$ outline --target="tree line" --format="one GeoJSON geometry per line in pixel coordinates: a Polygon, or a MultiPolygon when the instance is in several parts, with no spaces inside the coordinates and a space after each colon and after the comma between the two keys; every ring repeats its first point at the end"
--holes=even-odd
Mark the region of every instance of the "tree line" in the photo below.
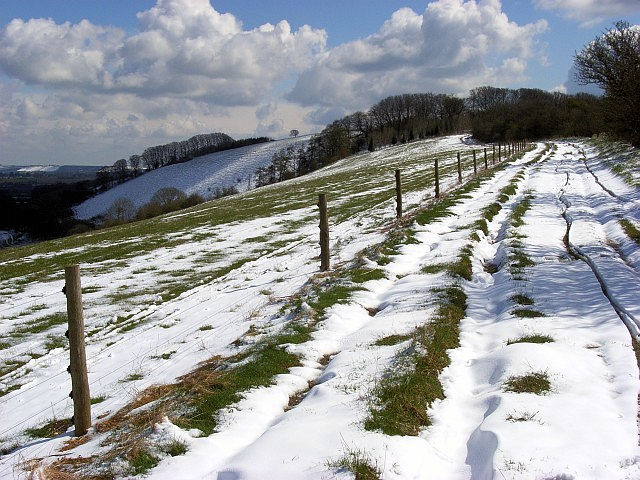
{"type": "Polygon", "coordinates": [[[272,141],[269,137],[254,137],[236,140],[225,133],[213,133],[196,135],[186,140],[146,148],[141,155],[135,154],[130,156],[128,160],[123,158],[118,160],[111,166],[106,167],[100,170],[97,175],[97,190],[102,191],[106,190],[117,184],[122,183],[145,172],[157,169],[168,165],[187,162],[197,157],[221,151],[272,141]]]}

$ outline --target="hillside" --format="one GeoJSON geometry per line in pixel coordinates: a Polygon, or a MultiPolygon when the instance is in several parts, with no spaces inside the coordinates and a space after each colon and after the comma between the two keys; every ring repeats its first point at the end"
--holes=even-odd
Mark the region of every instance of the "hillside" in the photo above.
{"type": "Polygon", "coordinates": [[[166,166],[146,173],[87,200],[73,209],[78,219],[88,219],[101,214],[112,205],[115,200],[122,197],[130,199],[137,208],[148,202],[158,189],[168,187],[175,187],[187,194],[197,193],[206,198],[212,197],[218,189],[234,186],[240,191],[247,190],[250,176],[259,168],[270,163],[274,153],[290,145],[300,145],[308,141],[308,136],[251,145],[201,156],[187,162],[166,166]]]}
{"type": "Polygon", "coordinates": [[[499,163],[484,165],[482,147],[459,135],[409,143],[352,156],[305,176],[145,221],[0,252],[0,407],[2,412],[0,478],[27,478],[29,473],[62,477],[60,472],[111,477],[263,479],[355,478],[409,479],[506,478],[623,479],[640,477],[637,416],[640,379],[634,348],[640,332],[640,217],[636,149],[584,140],[537,143],[499,163]],[[71,439],[68,365],[63,267],[79,262],[82,276],[93,428],[83,439],[71,439]],[[332,270],[319,273],[317,193],[328,194],[332,270]],[[394,169],[401,169],[405,217],[395,219],[394,169]],[[434,160],[438,160],[443,198],[434,200],[434,160]],[[456,154],[461,153],[464,184],[458,185],[456,154]],[[478,176],[473,175],[472,148],[478,153],[478,176]]]}

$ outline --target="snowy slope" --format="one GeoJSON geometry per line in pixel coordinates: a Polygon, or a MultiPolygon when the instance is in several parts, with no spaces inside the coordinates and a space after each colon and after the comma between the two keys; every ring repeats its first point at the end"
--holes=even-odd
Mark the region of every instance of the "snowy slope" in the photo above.
{"type": "Polygon", "coordinates": [[[187,194],[197,193],[206,198],[212,197],[217,188],[235,186],[240,192],[247,189],[250,176],[259,168],[270,164],[273,155],[278,151],[291,145],[298,146],[308,141],[307,136],[247,146],[202,156],[188,162],[168,166],[148,172],[87,200],[73,209],[78,219],[87,219],[101,214],[110,207],[115,200],[122,197],[130,199],[137,208],[148,202],[156,191],[165,187],[175,187],[187,194]]]}
{"type": "MultiPolygon", "coordinates": [[[[281,346],[300,356],[301,365],[275,377],[271,385],[246,390],[241,400],[222,412],[217,430],[206,438],[164,420],[156,424],[151,438],[158,443],[179,438],[189,447],[185,455],[165,456],[148,474],[149,478],[286,479],[354,478],[334,462],[350,452],[358,452],[376,466],[384,479],[623,479],[640,477],[637,417],[640,382],[629,331],[616,304],[633,316],[638,315],[639,249],[616,225],[623,216],[638,224],[639,192],[611,174],[595,148],[559,141],[553,151],[541,145],[484,180],[452,208],[451,214],[425,225],[411,224],[417,242],[399,246],[383,267],[386,278],[367,282],[350,298],[329,308],[306,342],[281,346]],[[409,342],[376,346],[378,338],[406,334],[432,320],[439,299],[433,290],[459,283],[468,296],[466,316],[460,324],[460,346],[448,352],[452,362],[440,375],[446,398],[429,406],[430,425],[415,436],[391,436],[363,430],[372,389],[410,348],[409,342]],[[442,272],[427,272],[423,268],[454,261],[471,238],[472,280],[454,279],[442,272]],[[552,386],[547,394],[517,393],[506,389],[510,377],[542,371],[552,386]],[[518,186],[489,224],[486,235],[474,226],[484,208],[498,201],[501,189],[513,182],[518,186]],[[514,295],[527,295],[540,315],[517,316],[514,295]],[[520,226],[513,223],[513,213],[526,197],[531,202],[520,226]],[[517,254],[525,254],[533,263],[518,273],[513,266],[517,254]],[[547,343],[513,342],[534,333],[554,339],[547,343]],[[305,391],[300,404],[287,409],[291,397],[305,391]],[[581,250],[584,260],[570,255],[569,245],[581,250]]],[[[420,176],[431,171],[433,157],[440,154],[445,186],[455,186],[454,152],[466,149],[461,135],[390,148],[347,159],[303,178],[238,196],[265,205],[273,195],[283,204],[281,213],[164,233],[158,248],[122,259],[116,258],[84,267],[83,284],[94,288],[85,295],[91,394],[107,397],[93,408],[94,419],[111,415],[149,385],[170,382],[212,356],[238,353],[234,342],[250,331],[277,331],[287,320],[280,310],[282,303],[318,273],[317,209],[312,205],[319,185],[330,193],[332,265],[345,264],[368,247],[382,242],[394,219],[393,168],[401,168],[406,187],[405,208],[410,209],[430,200],[433,185],[420,176]],[[152,288],[197,268],[212,272],[251,257],[225,274],[194,285],[167,302],[152,288]]],[[[65,456],[104,455],[107,434],[92,433],[88,442],[65,453],[60,450],[70,433],[46,440],[25,438],[23,428],[70,415],[67,349],[58,347],[1,377],[0,389],[19,385],[0,399],[0,436],[5,447],[17,438],[27,445],[0,458],[0,478],[25,478],[24,460],[43,457],[45,465],[65,456]]],[[[0,281],[0,333],[8,338],[17,326],[64,308],[61,278],[39,278],[17,289],[10,281],[0,281]]],[[[26,337],[0,353],[4,363],[39,352],[50,331],[26,337]]],[[[45,262],[56,254],[80,255],[107,242],[95,244],[49,250],[16,259],[14,263],[45,262]]],[[[188,216],[212,218],[223,209],[215,202],[206,208],[172,214],[158,221],[168,225],[188,216]]],[[[131,237],[124,231],[119,246],[150,243],[152,236],[131,237]]]]}

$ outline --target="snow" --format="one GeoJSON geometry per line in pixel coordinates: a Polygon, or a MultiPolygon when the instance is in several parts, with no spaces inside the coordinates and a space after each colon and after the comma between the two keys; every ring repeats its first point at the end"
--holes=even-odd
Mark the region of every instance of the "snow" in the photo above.
{"type": "MultiPolygon", "coordinates": [[[[166,418],[155,427],[153,439],[176,438],[188,443],[188,453],[163,459],[147,476],[159,479],[310,479],[353,478],[332,465],[348,452],[360,452],[376,465],[384,479],[623,479],[640,477],[637,416],[640,379],[630,338],[637,333],[640,249],[619,227],[620,217],[639,223],[638,192],[610,172],[595,148],[575,142],[556,142],[557,148],[548,152],[542,144],[484,181],[451,210],[454,214],[424,226],[412,225],[418,243],[403,245],[384,268],[389,278],[369,281],[346,302],[329,308],[306,343],[284,346],[300,356],[302,365],[276,377],[270,386],[250,389],[238,403],[222,411],[217,431],[207,437],[178,428],[166,418]],[[394,334],[408,334],[431,319],[438,305],[434,289],[457,282],[442,273],[423,274],[422,266],[453,261],[475,232],[478,236],[472,248],[472,281],[458,281],[468,296],[466,317],[460,323],[460,347],[448,352],[452,363],[439,375],[446,398],[427,407],[432,424],[415,436],[391,436],[363,430],[372,390],[410,346],[408,341],[392,346],[375,346],[376,340],[394,334]],[[538,371],[547,374],[552,389],[544,395],[506,391],[508,378],[538,371]],[[472,224],[520,172],[517,190],[488,225],[489,235],[473,230],[472,224]],[[514,314],[516,294],[527,295],[544,317],[520,317],[514,314]],[[508,260],[519,248],[535,263],[521,274],[513,273],[508,260]],[[529,194],[531,205],[520,227],[511,224],[512,209],[529,194]],[[552,343],[509,343],[532,334],[551,336],[552,343]],[[285,411],[291,396],[307,390],[313,384],[298,406],[285,411]],[[569,221],[568,244],[584,257],[574,258],[563,243],[569,221]],[[499,267],[495,274],[484,270],[487,262],[499,267]]],[[[194,242],[137,256],[118,275],[93,273],[88,282],[105,290],[87,295],[87,329],[98,326],[106,331],[90,338],[87,349],[92,395],[108,394],[107,400],[94,406],[93,417],[120,409],[135,393],[154,383],[170,381],[211,356],[235,353],[230,344],[251,327],[276,330],[285,320],[263,290],[281,298],[294,294],[317,270],[316,221],[314,208],[299,208],[278,216],[176,234],[194,236],[194,242]],[[244,257],[242,240],[255,235],[278,235],[280,221],[306,220],[288,236],[294,244],[256,258],[221,278],[196,286],[170,302],[147,301],[126,313],[147,322],[126,335],[107,328],[109,319],[123,313],[102,300],[125,282],[120,279],[146,267],[163,268],[170,260],[173,272],[193,266],[193,257],[204,251],[235,252],[212,263],[212,270],[244,257]],[[121,381],[130,372],[145,372],[144,378],[130,383],[121,381]],[[169,362],[156,357],[174,350],[169,362]],[[195,236],[206,231],[208,238],[195,241],[195,236]]],[[[26,364],[23,387],[0,398],[1,437],[20,437],[22,429],[54,415],[61,417],[70,412],[65,350],[60,349],[26,364]]],[[[331,226],[333,262],[353,259],[360,251],[385,239],[377,221],[393,221],[392,199],[331,226]]],[[[30,285],[1,308],[0,334],[14,327],[10,317],[44,301],[48,307],[39,314],[61,310],[64,304],[60,280],[30,285]]],[[[18,460],[55,455],[67,435],[49,441],[31,440],[24,449],[0,458],[0,478],[20,478],[18,460]]],[[[452,136],[441,140],[377,151],[365,158],[381,165],[398,155],[435,153],[462,145],[463,136],[452,136]]],[[[30,343],[1,351],[6,360],[38,346],[43,338],[35,336],[30,343]]],[[[98,436],[72,453],[87,455],[102,452],[98,436]]],[[[349,172],[353,164],[343,161],[313,175],[320,179],[328,170],[349,172]]],[[[142,282],[153,286],[169,272],[149,272],[142,282]]],[[[429,193],[425,190],[407,195],[406,205],[416,205],[429,193]]],[[[454,172],[443,183],[454,185],[454,172]]]]}
{"type": "Polygon", "coordinates": [[[53,172],[59,169],[61,167],[54,165],[50,165],[44,166],[38,165],[36,166],[32,166],[20,168],[16,172],[23,173],[46,173],[53,172]]]}
{"type": "Polygon", "coordinates": [[[74,208],[75,216],[80,219],[88,219],[102,214],[119,198],[129,198],[137,208],[148,202],[157,190],[167,187],[174,187],[188,195],[196,193],[206,198],[212,197],[218,189],[234,186],[241,192],[249,187],[250,178],[258,168],[269,165],[274,154],[284,148],[291,146],[299,147],[308,141],[308,135],[295,138],[257,144],[224,151],[198,157],[188,162],[167,166],[151,171],[108,190],[91,198],[74,208]]]}

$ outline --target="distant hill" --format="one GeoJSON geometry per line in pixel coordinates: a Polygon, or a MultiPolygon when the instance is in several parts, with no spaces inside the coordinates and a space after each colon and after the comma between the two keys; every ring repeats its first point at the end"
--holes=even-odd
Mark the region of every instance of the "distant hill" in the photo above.
{"type": "Polygon", "coordinates": [[[218,189],[234,186],[240,191],[248,189],[253,175],[258,168],[269,165],[274,154],[281,149],[291,145],[299,146],[308,142],[309,136],[300,137],[252,145],[214,153],[198,157],[188,162],[170,165],[151,171],[112,188],[87,200],[74,208],[76,219],[89,219],[103,214],[117,198],[129,198],[137,208],[148,202],[158,189],[168,187],[175,187],[187,194],[197,193],[205,197],[212,197],[218,189]]]}

